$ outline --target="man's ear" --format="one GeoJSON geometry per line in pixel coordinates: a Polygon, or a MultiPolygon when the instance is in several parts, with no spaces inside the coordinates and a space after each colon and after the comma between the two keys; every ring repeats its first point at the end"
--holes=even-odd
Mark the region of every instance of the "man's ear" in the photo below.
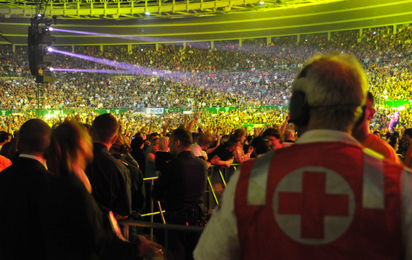
{"type": "Polygon", "coordinates": [[[111,140],[111,144],[113,144],[117,141],[118,135],[116,134],[111,140]]]}
{"type": "Polygon", "coordinates": [[[374,116],[374,115],[376,112],[377,111],[373,108],[371,108],[370,111],[369,117],[366,119],[369,121],[373,120],[374,116]]]}
{"type": "Polygon", "coordinates": [[[177,147],[180,147],[181,145],[181,144],[180,140],[176,140],[177,144],[177,147]]]}

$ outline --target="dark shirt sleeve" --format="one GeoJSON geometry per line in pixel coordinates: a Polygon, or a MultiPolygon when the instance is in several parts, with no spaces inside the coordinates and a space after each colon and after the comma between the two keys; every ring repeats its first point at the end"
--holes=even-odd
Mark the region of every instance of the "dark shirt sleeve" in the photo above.
{"type": "Polygon", "coordinates": [[[171,169],[173,168],[174,162],[171,162],[169,167],[167,171],[163,174],[155,181],[152,192],[152,198],[159,201],[164,200],[166,196],[166,192],[169,186],[173,180],[173,172],[171,169]]]}
{"type": "Polygon", "coordinates": [[[165,173],[167,170],[168,165],[172,158],[172,155],[168,152],[156,152],[155,157],[156,170],[161,172],[161,174],[165,173]]]}
{"type": "Polygon", "coordinates": [[[131,183],[132,205],[132,210],[138,213],[145,207],[145,200],[146,196],[145,187],[143,179],[143,175],[141,171],[136,167],[132,165],[129,165],[130,175],[131,179],[131,183]]]}
{"type": "Polygon", "coordinates": [[[128,216],[131,215],[131,186],[130,173],[128,169],[108,152],[107,148],[98,143],[94,143],[93,151],[94,157],[93,162],[88,165],[85,171],[90,181],[92,188],[92,193],[101,210],[105,213],[112,211],[116,214],[124,216],[128,216]]]}
{"type": "Polygon", "coordinates": [[[130,172],[124,165],[119,165],[123,168],[118,168],[116,173],[113,177],[112,184],[111,182],[112,187],[112,191],[114,191],[116,196],[113,199],[113,212],[123,216],[127,216],[131,215],[131,205],[132,201],[131,194],[131,185],[130,172]]]}

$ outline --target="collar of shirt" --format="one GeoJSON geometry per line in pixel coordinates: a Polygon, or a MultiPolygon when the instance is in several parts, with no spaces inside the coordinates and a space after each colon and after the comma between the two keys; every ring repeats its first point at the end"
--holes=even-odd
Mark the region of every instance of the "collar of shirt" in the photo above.
{"type": "Polygon", "coordinates": [[[27,158],[36,160],[42,164],[46,169],[47,170],[48,168],[47,167],[46,160],[41,157],[36,156],[27,154],[20,154],[19,157],[27,158]]]}
{"type": "Polygon", "coordinates": [[[181,157],[185,157],[193,155],[192,154],[192,153],[189,149],[188,151],[184,151],[180,152],[177,156],[177,158],[181,157]]]}
{"type": "Polygon", "coordinates": [[[342,142],[346,142],[358,145],[360,145],[353,137],[346,133],[341,131],[331,130],[312,130],[305,132],[302,136],[298,138],[295,143],[300,144],[306,143],[321,142],[335,142],[339,141],[342,142]]]}

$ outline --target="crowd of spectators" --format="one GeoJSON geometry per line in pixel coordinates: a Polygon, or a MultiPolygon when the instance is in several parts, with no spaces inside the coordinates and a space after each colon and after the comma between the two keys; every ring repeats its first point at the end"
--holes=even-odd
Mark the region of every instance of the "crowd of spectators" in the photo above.
{"type": "MultiPolygon", "coordinates": [[[[370,47],[361,50],[362,43],[374,40],[366,31],[354,43],[356,48],[348,49],[353,39],[332,42],[324,40],[326,35],[303,35],[300,42],[288,43],[288,37],[283,37],[269,45],[263,40],[247,40],[240,46],[235,42],[217,43],[213,51],[198,45],[185,48],[166,44],[158,51],[150,46],[146,49],[134,49],[130,54],[125,47],[103,49],[80,47],[76,52],[137,65],[166,71],[169,76],[155,74],[113,77],[102,74],[59,72],[56,83],[44,86],[45,109],[76,109],[75,113],[45,118],[48,125],[40,119],[28,120],[38,116],[31,109],[36,108],[38,88],[30,78],[25,76],[28,70],[27,64],[18,71],[19,77],[5,78],[2,86],[0,110],[13,109],[16,113],[1,116],[0,121],[4,142],[0,152],[14,164],[4,171],[12,181],[14,172],[20,173],[19,167],[26,167],[29,159],[38,166],[45,163],[45,158],[34,156],[46,152],[48,170],[57,176],[44,191],[56,192],[45,206],[50,209],[71,191],[82,192],[82,196],[70,201],[68,205],[86,205],[83,216],[106,214],[118,220],[133,217],[141,220],[146,198],[166,202],[166,218],[168,223],[189,226],[204,226],[207,210],[202,203],[207,179],[211,188],[215,187],[207,177],[207,168],[229,168],[235,163],[240,164],[274,150],[300,145],[294,143],[297,132],[308,124],[289,124],[288,111],[280,106],[273,110],[261,105],[286,105],[290,94],[289,86],[297,71],[311,56],[333,49],[342,51],[332,44],[344,43],[345,51],[352,53],[362,60],[369,77],[370,89],[378,99],[383,95],[408,100],[408,51],[396,51],[397,58],[393,58],[394,53],[381,53],[378,61],[370,47]],[[192,109],[188,113],[170,112],[161,115],[144,113],[138,108],[179,107],[192,109]],[[42,140],[43,148],[35,151],[24,148],[30,134],[40,127],[45,129],[35,141],[42,140]],[[98,116],[97,108],[119,109],[124,108],[126,112],[115,115],[106,113],[98,116]],[[159,177],[153,188],[143,183],[143,177],[159,177]],[[210,106],[226,108],[213,113],[203,109],[210,106]],[[20,141],[19,150],[11,144],[20,141]],[[24,159],[15,161],[19,152],[24,159]],[[6,133],[14,133],[12,140],[6,133]],[[392,67],[387,69],[386,59],[392,67]],[[251,54],[250,49],[256,50],[256,54],[251,54]],[[133,151],[141,154],[134,157],[133,151]]],[[[408,106],[396,110],[377,105],[375,117],[370,126],[374,132],[401,154],[411,141],[400,142],[405,135],[404,129],[411,123],[412,109],[408,106]],[[402,112],[393,134],[388,132],[387,118],[395,112],[402,112]]],[[[171,232],[167,236],[170,242],[169,252],[177,259],[185,259],[186,254],[191,255],[198,238],[183,238],[171,232]],[[188,246],[187,239],[194,245],[188,246]]],[[[162,247],[147,242],[134,230],[136,241],[132,244],[121,241],[110,233],[109,239],[130,248],[129,253],[144,256],[141,244],[150,244],[153,257],[162,247]]],[[[72,57],[65,57],[66,62],[60,58],[55,62],[60,68],[109,69],[108,65],[89,64],[72,57]]],[[[54,240],[45,244],[58,255],[75,246],[54,240]]],[[[67,224],[60,241],[78,242],[72,229],[67,224]]],[[[98,248],[105,244],[92,235],[93,244],[86,249],[95,254],[106,254],[98,248]]],[[[364,108],[363,124],[367,127],[368,136],[375,136],[369,133],[369,119],[365,111],[370,114],[374,108],[364,108]]],[[[363,96],[359,95],[355,103],[343,101],[334,106],[340,107],[357,105],[363,96]]],[[[51,219],[60,227],[63,222],[58,213],[51,219]]],[[[320,133],[330,134],[332,129],[317,126],[320,133]]],[[[81,219],[87,230],[92,222],[89,218],[81,219]]],[[[386,40],[381,44],[385,51],[393,47],[386,40]]],[[[96,226],[91,233],[107,231],[104,227],[96,226]]],[[[373,34],[383,37],[388,31],[382,29],[373,34]]],[[[40,167],[44,175],[49,175],[44,165],[40,167]]],[[[340,84],[331,84],[329,88],[334,89],[340,84]]],[[[4,182],[3,187],[15,187],[4,182]]],[[[43,194],[39,193],[39,201],[43,201],[43,194]]],[[[322,106],[323,110],[328,111],[330,106],[322,106]]],[[[348,122],[355,122],[352,114],[348,122]]],[[[64,210],[66,201],[59,206],[64,210]]],[[[54,238],[54,233],[50,232],[49,238],[54,238]]],[[[347,128],[343,133],[352,133],[347,128]]],[[[55,231],[53,226],[46,231],[55,231]]],[[[341,73],[345,78],[349,74],[341,73]]],[[[3,189],[5,195],[9,190],[3,189]]],[[[65,212],[59,209],[54,212],[65,212]]]]}
{"type": "MultiPolygon", "coordinates": [[[[254,127],[250,126],[256,124],[260,126],[269,125],[278,125],[283,123],[286,119],[287,113],[287,109],[269,110],[258,111],[258,107],[241,107],[241,108],[229,111],[221,111],[217,113],[211,113],[203,110],[199,114],[198,122],[196,122],[197,128],[206,129],[213,129],[220,126],[228,133],[233,129],[249,125],[249,131],[254,127]]],[[[150,127],[153,132],[161,132],[163,125],[169,123],[170,127],[176,127],[191,119],[191,115],[187,116],[179,112],[171,112],[160,115],[155,115],[143,113],[135,113],[128,111],[116,116],[121,122],[128,125],[130,130],[138,130],[145,127],[147,131],[150,127]]],[[[23,123],[32,118],[39,118],[35,112],[31,111],[26,113],[11,114],[0,117],[0,129],[10,132],[18,130],[23,123]]],[[[77,109],[78,114],[58,115],[51,117],[46,117],[45,121],[51,126],[57,123],[63,122],[65,118],[72,118],[77,117],[82,123],[91,123],[98,114],[98,113],[88,108],[77,109]]]]}
{"type": "MultiPolygon", "coordinates": [[[[142,108],[165,108],[178,107],[188,109],[196,109],[208,107],[217,107],[275,105],[287,105],[290,95],[290,85],[297,72],[312,56],[332,51],[348,52],[356,56],[363,64],[369,78],[369,87],[381,107],[377,117],[382,119],[375,126],[382,128],[386,124],[385,115],[391,112],[383,107],[383,102],[387,100],[406,100],[411,98],[411,48],[412,26],[397,26],[396,33],[390,27],[366,29],[331,33],[329,41],[327,33],[270,38],[270,45],[267,39],[246,39],[240,45],[238,41],[214,42],[212,50],[211,43],[189,43],[185,46],[160,44],[158,49],[153,45],[136,45],[130,50],[125,46],[88,46],[65,47],[59,46],[54,48],[64,51],[68,51],[68,55],[56,54],[55,68],[92,70],[99,69],[120,69],[116,67],[70,56],[70,52],[120,62],[131,64],[137,68],[144,68],[145,74],[126,75],[118,74],[103,74],[80,72],[55,72],[56,82],[45,86],[40,92],[29,70],[27,47],[17,46],[14,51],[10,45],[2,45],[0,49],[0,110],[19,110],[22,114],[17,119],[23,122],[28,116],[26,110],[36,109],[39,95],[44,98],[44,109],[126,109],[134,112],[142,108]]],[[[267,121],[265,117],[259,118],[255,115],[251,117],[238,116],[246,110],[237,109],[225,117],[216,116],[218,122],[211,119],[213,114],[202,117],[216,124],[235,125],[239,123],[258,123],[267,121]]],[[[409,125],[411,120],[410,108],[401,111],[401,125],[409,125]]],[[[8,119],[2,119],[4,125],[8,119]]]]}

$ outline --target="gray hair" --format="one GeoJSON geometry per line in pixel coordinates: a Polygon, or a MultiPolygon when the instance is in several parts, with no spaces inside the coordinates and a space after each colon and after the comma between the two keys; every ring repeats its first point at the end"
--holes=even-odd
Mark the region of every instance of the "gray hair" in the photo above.
{"type": "Polygon", "coordinates": [[[310,119],[312,123],[321,128],[338,130],[343,131],[348,131],[362,114],[362,107],[365,103],[367,88],[367,78],[365,73],[361,66],[355,57],[350,55],[338,53],[332,53],[316,58],[309,62],[298,75],[292,85],[292,94],[297,91],[301,91],[305,93],[306,100],[310,109],[310,119]]]}

